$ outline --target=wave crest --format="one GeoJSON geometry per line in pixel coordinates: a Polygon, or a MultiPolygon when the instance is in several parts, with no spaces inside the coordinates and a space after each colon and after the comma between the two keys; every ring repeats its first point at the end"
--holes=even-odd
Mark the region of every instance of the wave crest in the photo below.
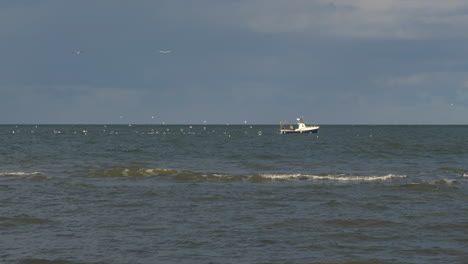
{"type": "Polygon", "coordinates": [[[103,170],[99,170],[93,171],[88,173],[89,176],[102,177],[143,177],[147,176],[168,175],[172,175],[177,172],[176,170],[164,169],[157,168],[153,169],[139,168],[114,168],[112,169],[103,170]]]}
{"type": "Polygon", "coordinates": [[[86,175],[94,177],[113,177],[136,178],[141,178],[157,176],[170,177],[175,180],[186,181],[217,181],[221,182],[242,181],[260,183],[288,181],[320,181],[343,182],[361,182],[384,181],[388,181],[407,177],[404,175],[399,175],[391,174],[380,176],[355,176],[339,174],[335,175],[331,174],[325,175],[291,174],[268,174],[232,175],[213,173],[207,173],[169,169],[159,168],[140,168],[136,167],[124,168],[116,168],[91,171],[86,175]]]}
{"type": "Polygon", "coordinates": [[[40,172],[0,172],[0,176],[33,176],[42,175],[42,173],[40,172]]]}
{"type": "Polygon", "coordinates": [[[291,174],[261,174],[257,176],[265,179],[277,180],[281,181],[302,180],[324,181],[343,182],[360,182],[383,181],[387,181],[397,179],[406,178],[406,175],[399,175],[391,174],[380,176],[361,176],[341,175],[343,174],[335,175],[332,174],[328,175],[313,175],[291,174]]]}
{"type": "Polygon", "coordinates": [[[219,180],[223,181],[230,180],[234,180],[235,176],[226,175],[213,173],[205,173],[190,171],[186,171],[170,169],[158,168],[114,168],[114,169],[91,171],[93,172],[88,173],[88,176],[101,177],[113,177],[136,178],[140,178],[156,176],[163,176],[172,177],[177,180],[219,180]]]}

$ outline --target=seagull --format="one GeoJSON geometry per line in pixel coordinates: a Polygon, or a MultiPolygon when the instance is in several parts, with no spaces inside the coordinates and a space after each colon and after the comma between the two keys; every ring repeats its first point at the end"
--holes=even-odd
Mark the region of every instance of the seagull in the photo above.
{"type": "Polygon", "coordinates": [[[166,54],[170,53],[173,51],[167,50],[159,50],[159,53],[166,54]]]}
{"type": "Polygon", "coordinates": [[[79,55],[84,52],[80,50],[75,50],[72,52],[76,55],[79,55]]]}

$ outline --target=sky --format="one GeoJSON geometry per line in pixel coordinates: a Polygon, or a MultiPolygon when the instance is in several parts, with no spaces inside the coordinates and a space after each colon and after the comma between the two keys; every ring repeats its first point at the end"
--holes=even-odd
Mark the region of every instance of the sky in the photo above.
{"type": "Polygon", "coordinates": [[[240,124],[246,122],[253,124],[278,124],[280,120],[294,121],[297,116],[304,116],[305,123],[324,124],[468,124],[468,1],[464,0],[156,0],[40,0],[1,0],[0,5],[0,124],[169,124],[240,124]]]}

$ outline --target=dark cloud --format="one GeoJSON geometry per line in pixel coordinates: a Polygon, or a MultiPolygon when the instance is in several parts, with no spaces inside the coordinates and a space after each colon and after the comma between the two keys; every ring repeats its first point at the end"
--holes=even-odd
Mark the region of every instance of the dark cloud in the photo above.
{"type": "Polygon", "coordinates": [[[244,120],[261,123],[275,123],[281,119],[292,119],[301,114],[320,123],[421,123],[464,123],[468,108],[467,44],[465,33],[467,4],[461,1],[429,1],[423,6],[399,0],[362,1],[303,0],[203,1],[60,1],[3,1],[0,5],[0,111],[10,113],[0,117],[0,123],[75,123],[148,122],[197,123],[206,120],[212,123],[240,123],[244,120]],[[171,49],[171,53],[163,54],[158,51],[171,49]],[[78,56],[73,50],[84,51],[78,56]]]}

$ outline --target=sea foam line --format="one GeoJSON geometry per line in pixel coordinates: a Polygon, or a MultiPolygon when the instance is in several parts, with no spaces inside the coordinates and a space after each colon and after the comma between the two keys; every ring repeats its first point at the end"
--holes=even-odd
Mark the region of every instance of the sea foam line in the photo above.
{"type": "Polygon", "coordinates": [[[314,175],[292,174],[261,174],[260,176],[264,178],[275,180],[298,180],[302,179],[307,180],[325,180],[332,181],[351,182],[356,181],[354,182],[363,181],[386,181],[395,179],[406,178],[406,175],[399,175],[391,174],[380,176],[361,176],[339,175],[314,175]]]}
{"type": "Polygon", "coordinates": [[[38,175],[42,175],[42,173],[40,172],[0,172],[0,176],[29,176],[38,175]]]}
{"type": "Polygon", "coordinates": [[[392,174],[377,176],[355,176],[343,174],[316,175],[300,174],[254,174],[234,175],[215,173],[208,173],[159,168],[140,168],[115,168],[104,170],[90,171],[87,175],[101,177],[139,177],[166,176],[175,177],[180,180],[184,179],[189,180],[203,180],[236,181],[251,181],[255,182],[264,180],[271,181],[294,181],[307,180],[324,181],[347,182],[358,182],[385,181],[406,178],[406,175],[400,175],[392,174]]]}

